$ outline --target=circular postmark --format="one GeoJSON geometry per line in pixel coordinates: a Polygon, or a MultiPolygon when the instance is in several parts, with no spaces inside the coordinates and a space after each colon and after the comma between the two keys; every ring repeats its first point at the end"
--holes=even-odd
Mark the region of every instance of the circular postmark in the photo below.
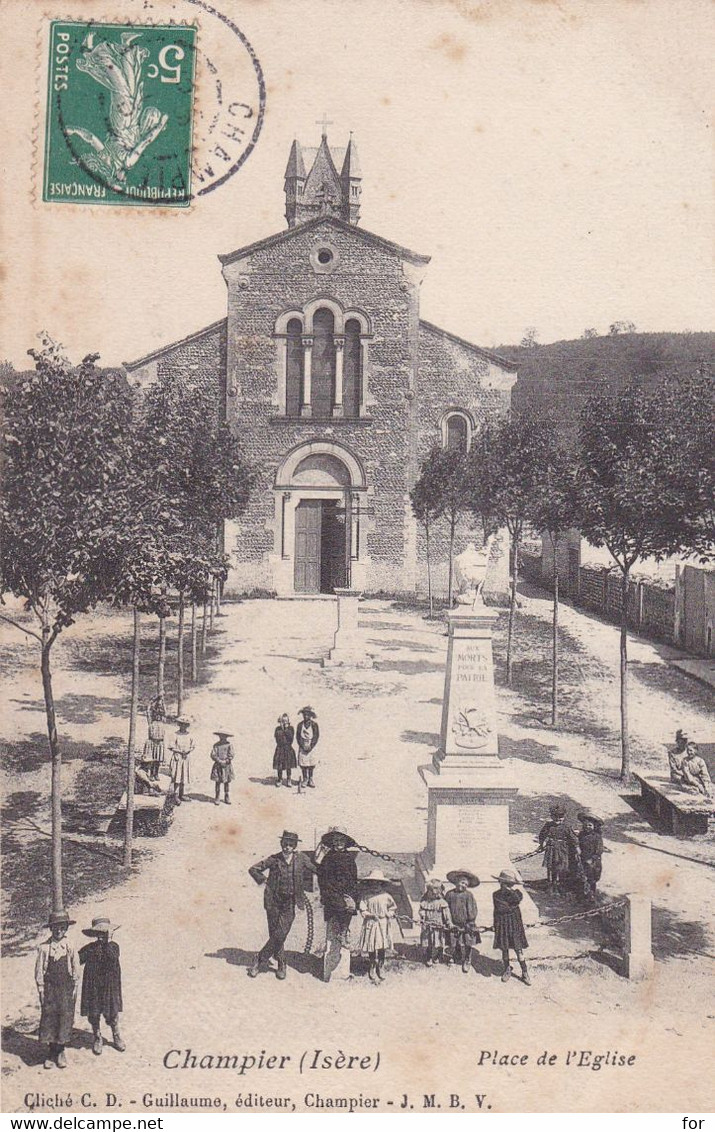
{"type": "Polygon", "coordinates": [[[96,16],[88,22],[54,22],[51,31],[44,193],[45,200],[134,205],[185,206],[224,184],[240,169],[258,142],[265,113],[265,82],[258,57],[247,37],[231,18],[203,0],[144,0],[141,20],[136,18],[136,2],[126,23],[103,22],[96,16]]]}

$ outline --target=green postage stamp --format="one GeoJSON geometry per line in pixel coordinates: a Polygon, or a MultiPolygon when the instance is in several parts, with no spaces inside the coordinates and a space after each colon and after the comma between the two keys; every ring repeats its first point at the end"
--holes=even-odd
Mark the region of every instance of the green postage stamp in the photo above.
{"type": "Polygon", "coordinates": [[[190,203],[196,28],[189,25],[122,25],[103,23],[56,21],[51,24],[43,192],[44,201],[99,204],[185,206],[190,203]]]}

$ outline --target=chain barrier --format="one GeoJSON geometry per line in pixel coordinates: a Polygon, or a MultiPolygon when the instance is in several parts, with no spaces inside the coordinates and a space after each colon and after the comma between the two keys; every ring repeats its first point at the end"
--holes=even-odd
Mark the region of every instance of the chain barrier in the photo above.
{"type": "Polygon", "coordinates": [[[314,914],[312,905],[309,899],[306,898],[305,905],[307,924],[306,942],[303,950],[304,954],[310,954],[314,943],[314,914]]]}
{"type": "MultiPolygon", "coordinates": [[[[615,909],[626,905],[627,899],[617,901],[581,912],[575,913],[530,925],[531,929],[554,926],[573,921],[584,919],[598,915],[608,914],[615,909]]],[[[475,930],[486,933],[491,933],[495,928],[491,925],[475,925],[475,930]]],[[[418,925],[419,922],[407,916],[401,916],[397,918],[412,925],[418,925]]]]}
{"type": "Polygon", "coordinates": [[[354,847],[360,851],[373,857],[400,865],[405,863],[387,854],[356,843],[354,847]]]}
{"type": "MultiPolygon", "coordinates": [[[[355,843],[355,848],[360,851],[376,858],[400,865],[404,865],[404,862],[386,853],[375,850],[366,846],[355,843]]],[[[514,857],[512,861],[516,862],[528,859],[537,855],[543,851],[542,847],[537,847],[536,849],[527,853],[514,857]]]]}

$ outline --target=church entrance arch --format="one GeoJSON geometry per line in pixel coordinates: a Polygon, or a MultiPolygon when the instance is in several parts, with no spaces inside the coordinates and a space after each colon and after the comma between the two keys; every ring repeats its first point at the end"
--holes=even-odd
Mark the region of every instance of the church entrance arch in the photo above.
{"type": "Polygon", "coordinates": [[[331,594],[338,588],[359,584],[365,564],[363,519],[366,489],[364,471],[358,458],[343,446],[325,441],[313,441],[299,446],[286,456],[276,476],[276,490],[281,555],[274,567],[276,590],[279,594],[331,594]]]}

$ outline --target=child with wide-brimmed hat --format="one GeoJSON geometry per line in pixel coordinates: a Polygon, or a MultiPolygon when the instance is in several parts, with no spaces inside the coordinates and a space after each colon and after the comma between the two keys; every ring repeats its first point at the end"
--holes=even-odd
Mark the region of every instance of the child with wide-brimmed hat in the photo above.
{"type": "Polygon", "coordinates": [[[481,941],[481,936],[476,926],[476,921],[478,912],[475,898],[470,890],[479,886],[481,880],[468,869],[457,869],[447,873],[446,879],[454,887],[445,894],[453,924],[450,934],[451,947],[448,956],[448,963],[456,959],[460,962],[464,973],[468,973],[470,969],[472,948],[481,941]]]}
{"type": "Polygon", "coordinates": [[[175,719],[178,729],[173,741],[171,758],[169,766],[174,794],[174,799],[177,805],[186,799],[185,793],[186,787],[190,784],[191,772],[190,756],[194,748],[194,739],[189,735],[190,721],[187,717],[182,716],[175,719]]]}
{"type": "Polygon", "coordinates": [[[453,924],[448,904],[443,895],[443,882],[434,878],[427,882],[426,890],[419,904],[419,914],[421,929],[421,942],[424,950],[426,966],[433,966],[445,953],[453,924]]]}
{"type": "Polygon", "coordinates": [[[41,944],[38,950],[35,967],[35,977],[41,1008],[39,1041],[48,1045],[48,1053],[44,1063],[44,1068],[49,1069],[56,1064],[58,1068],[65,1068],[67,1064],[64,1049],[70,1040],[73,1027],[79,970],[76,951],[67,938],[67,929],[76,922],[70,919],[65,910],[50,913],[47,925],[50,929],[50,938],[41,944]]]}
{"type": "Polygon", "coordinates": [[[389,883],[381,870],[375,869],[360,881],[362,896],[359,902],[359,911],[363,919],[359,945],[360,950],[369,956],[369,980],[377,985],[384,979],[383,969],[387,951],[392,950],[394,945],[393,932],[393,923],[397,913],[397,904],[388,889],[389,883]]]}
{"type": "Polygon", "coordinates": [[[510,950],[514,950],[520,965],[524,984],[530,987],[531,983],[523,953],[528,943],[519,906],[523,898],[523,893],[516,887],[520,883],[515,873],[509,870],[504,870],[495,878],[499,883],[499,888],[493,892],[494,918],[494,949],[501,951],[503,962],[502,982],[508,981],[512,973],[509,956],[510,950]]]}
{"type": "Polygon", "coordinates": [[[547,883],[550,891],[561,893],[563,885],[574,868],[575,860],[578,854],[578,842],[575,831],[566,821],[566,810],[559,802],[550,806],[550,818],[541,828],[538,838],[540,849],[544,850],[543,863],[547,872],[547,883]]]}
{"type": "Polygon", "coordinates": [[[91,928],[83,929],[83,934],[95,940],[80,949],[79,960],[84,967],[81,1002],[81,1015],[88,1018],[93,1030],[93,1053],[100,1056],[103,1048],[103,1040],[100,1028],[102,1015],[112,1030],[114,1047],[122,1053],[126,1048],[119,1029],[119,1015],[123,1010],[121,981],[120,948],[110,937],[118,928],[105,916],[93,918],[91,928]]]}
{"type": "Polygon", "coordinates": [[[298,764],[302,771],[303,782],[307,787],[314,788],[315,784],[313,780],[314,769],[317,763],[315,750],[320,734],[315,711],[309,705],[301,708],[299,713],[304,718],[297,724],[296,735],[298,750],[298,764]]]}
{"type": "Polygon", "coordinates": [[[221,786],[223,785],[225,804],[230,805],[230,784],[234,778],[233,766],[234,752],[232,745],[229,740],[234,736],[226,730],[217,729],[214,733],[218,737],[211,750],[212,769],[210,776],[215,785],[215,795],[214,804],[219,806],[221,786]]]}

